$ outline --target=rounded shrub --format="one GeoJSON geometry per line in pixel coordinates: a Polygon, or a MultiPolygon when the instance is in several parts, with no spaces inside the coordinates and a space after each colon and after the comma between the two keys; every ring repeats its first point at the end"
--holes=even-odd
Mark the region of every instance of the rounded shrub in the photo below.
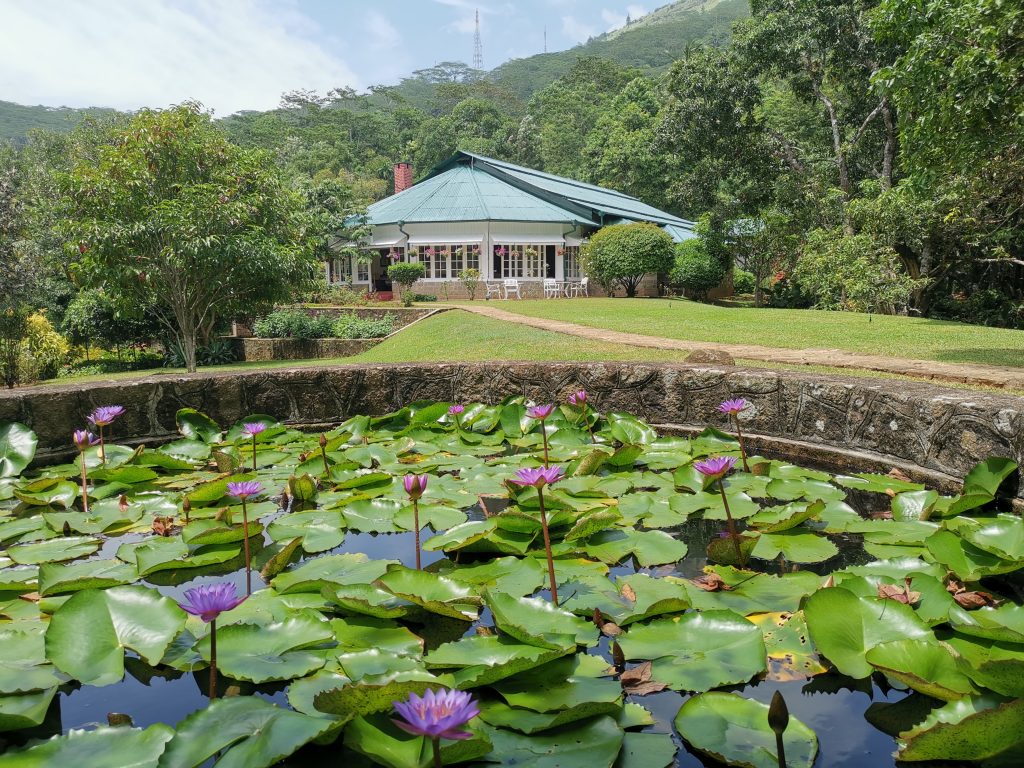
{"type": "Polygon", "coordinates": [[[586,275],[603,286],[621,285],[629,297],[635,296],[637,288],[644,275],[650,273],[658,274],[668,272],[673,263],[673,242],[671,236],[655,224],[643,223],[632,223],[607,226],[593,235],[582,254],[582,264],[586,275]]]}
{"type": "Polygon", "coordinates": [[[743,269],[735,268],[733,276],[734,293],[739,294],[752,294],[756,286],[756,278],[754,274],[743,269]]]}
{"type": "Polygon", "coordinates": [[[401,286],[401,296],[403,305],[411,306],[414,297],[410,289],[414,283],[425,276],[425,266],[418,262],[398,262],[388,267],[388,276],[391,281],[401,286]]]}
{"type": "Polygon", "coordinates": [[[706,300],[708,292],[719,285],[727,275],[726,266],[715,256],[709,252],[702,238],[695,238],[679,243],[676,247],[675,263],[670,275],[670,281],[674,287],[683,289],[699,300],[706,300]]]}

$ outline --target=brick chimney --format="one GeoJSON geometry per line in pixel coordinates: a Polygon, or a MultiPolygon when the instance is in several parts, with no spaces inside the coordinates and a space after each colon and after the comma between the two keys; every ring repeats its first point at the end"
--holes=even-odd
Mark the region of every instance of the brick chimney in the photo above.
{"type": "Polygon", "coordinates": [[[413,177],[411,164],[407,162],[399,162],[394,165],[394,191],[396,195],[413,185],[413,177]]]}

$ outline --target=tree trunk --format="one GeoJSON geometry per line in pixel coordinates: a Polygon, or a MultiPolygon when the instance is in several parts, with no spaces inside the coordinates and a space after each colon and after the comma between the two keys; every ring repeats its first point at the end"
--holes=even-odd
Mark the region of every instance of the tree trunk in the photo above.
{"type": "Polygon", "coordinates": [[[886,138],[883,153],[883,160],[881,182],[881,189],[884,193],[892,188],[897,147],[897,128],[893,113],[886,98],[883,102],[882,114],[885,127],[886,138]]]}
{"type": "Polygon", "coordinates": [[[758,308],[762,307],[763,299],[763,290],[761,286],[760,281],[755,282],[754,295],[754,299],[755,307],[758,308]]]}

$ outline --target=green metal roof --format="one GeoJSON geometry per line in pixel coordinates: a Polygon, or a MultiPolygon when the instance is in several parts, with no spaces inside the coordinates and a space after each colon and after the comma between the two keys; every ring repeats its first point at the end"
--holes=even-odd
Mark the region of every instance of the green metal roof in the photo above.
{"type": "Polygon", "coordinates": [[[589,219],[596,225],[603,224],[606,219],[616,218],[631,221],[646,221],[692,231],[694,223],[653,207],[636,198],[617,191],[558,176],[467,152],[461,151],[436,169],[433,174],[445,173],[450,168],[467,166],[482,170],[523,190],[544,198],[553,204],[573,210],[589,219]]]}
{"type": "Polygon", "coordinates": [[[574,224],[591,224],[589,219],[546,200],[470,165],[455,166],[434,175],[402,192],[368,206],[368,220],[371,225],[420,222],[491,221],[543,222],[574,224]]]}

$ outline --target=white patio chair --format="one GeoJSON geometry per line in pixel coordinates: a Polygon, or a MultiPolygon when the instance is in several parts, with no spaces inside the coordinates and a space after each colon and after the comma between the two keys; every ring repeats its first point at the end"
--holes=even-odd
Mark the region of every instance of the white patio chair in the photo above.
{"type": "Polygon", "coordinates": [[[486,293],[485,294],[485,300],[493,298],[499,299],[502,298],[502,283],[486,281],[485,284],[486,293]]]}
{"type": "Polygon", "coordinates": [[[561,290],[557,280],[553,279],[545,279],[543,283],[543,294],[544,298],[560,298],[561,290]]]}
{"type": "Polygon", "coordinates": [[[575,287],[576,292],[575,295],[577,296],[582,295],[589,298],[589,278],[583,278],[575,287]]]}
{"type": "Polygon", "coordinates": [[[516,279],[505,279],[503,282],[504,296],[505,300],[509,299],[511,294],[514,294],[517,299],[522,299],[520,291],[520,282],[516,279]]]}

